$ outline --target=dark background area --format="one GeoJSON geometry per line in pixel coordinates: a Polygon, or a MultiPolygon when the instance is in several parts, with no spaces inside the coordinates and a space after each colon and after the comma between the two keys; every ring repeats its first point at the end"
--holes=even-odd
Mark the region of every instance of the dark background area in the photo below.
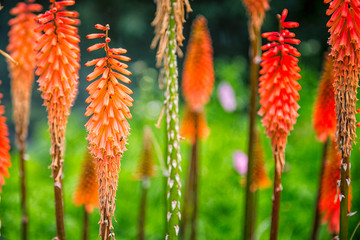
{"type": "MultiPolygon", "coordinates": [[[[80,107],[84,111],[85,105],[84,101],[87,96],[85,89],[86,84],[86,75],[90,73],[91,69],[83,66],[85,62],[94,58],[96,53],[87,53],[86,48],[95,42],[92,40],[88,40],[84,37],[90,33],[96,32],[93,26],[97,23],[104,24],[110,24],[111,29],[109,34],[112,40],[111,46],[126,48],[128,51],[127,55],[133,59],[129,65],[132,71],[132,63],[140,61],[150,67],[155,67],[155,51],[149,48],[153,35],[153,28],[150,24],[154,17],[156,7],[154,1],[144,0],[121,1],[117,0],[82,0],[77,2],[75,6],[70,8],[79,12],[81,23],[79,27],[79,32],[81,39],[81,61],[79,95],[75,104],[75,108],[80,107]]],[[[248,57],[248,50],[249,44],[247,26],[247,15],[241,0],[196,0],[190,2],[194,12],[189,13],[184,28],[184,34],[185,38],[183,52],[185,50],[192,20],[199,14],[204,15],[207,19],[213,43],[214,53],[214,59],[229,59],[239,56],[248,57]]],[[[288,20],[299,21],[300,27],[294,31],[302,42],[298,48],[302,55],[300,63],[316,70],[321,69],[322,53],[326,50],[328,34],[325,24],[328,18],[325,13],[327,7],[322,1],[304,0],[274,0],[270,2],[271,9],[267,12],[263,27],[263,32],[277,30],[277,24],[276,14],[281,12],[286,7],[289,11],[288,20]]],[[[8,12],[19,1],[6,1],[2,0],[1,3],[4,7],[0,14],[0,48],[5,50],[8,43],[7,33],[9,29],[7,23],[11,17],[8,12]]],[[[2,82],[0,90],[4,95],[3,102],[8,108],[10,102],[9,86],[10,82],[5,59],[0,57],[0,78],[2,82]]],[[[40,93],[35,89],[39,86],[35,83],[33,98],[33,106],[41,104],[40,93]]],[[[42,108],[38,113],[33,114],[32,118],[46,117],[42,108]]],[[[136,70],[132,79],[132,88],[138,84],[136,70]]],[[[43,5],[45,12],[49,5],[48,1],[42,0],[37,2],[43,5]]],[[[180,73],[182,66],[182,59],[179,60],[180,73]]]]}

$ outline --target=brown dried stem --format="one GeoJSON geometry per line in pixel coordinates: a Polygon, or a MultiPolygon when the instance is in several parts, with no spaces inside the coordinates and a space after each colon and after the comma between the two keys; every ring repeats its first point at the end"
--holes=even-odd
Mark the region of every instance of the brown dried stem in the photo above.
{"type": "Polygon", "coordinates": [[[244,240],[250,240],[254,239],[255,224],[256,212],[256,204],[257,190],[252,190],[251,187],[254,181],[253,177],[254,175],[254,161],[255,163],[254,155],[255,138],[256,122],[256,113],[258,81],[259,73],[259,63],[256,59],[260,57],[260,27],[250,21],[249,24],[249,28],[251,44],[251,48],[250,57],[251,61],[250,66],[250,98],[249,121],[249,126],[248,149],[248,167],[246,189],[245,209],[244,222],[244,240]]]}
{"type": "Polygon", "coordinates": [[[281,180],[281,175],[283,167],[284,161],[284,155],[282,152],[278,152],[277,148],[276,146],[274,153],[275,166],[274,181],[273,197],[272,210],[271,227],[270,240],[277,240],[278,232],[279,219],[280,201],[281,193],[282,189],[281,180]]]}
{"type": "Polygon", "coordinates": [[[319,203],[321,195],[322,187],[322,181],[324,173],[324,171],[326,163],[327,156],[329,143],[330,139],[328,138],[325,142],[323,147],[323,151],[320,169],[319,180],[317,195],[316,201],[315,204],[315,211],[313,227],[311,238],[311,240],[316,240],[318,236],[318,232],[320,223],[320,214],[319,203]]]}

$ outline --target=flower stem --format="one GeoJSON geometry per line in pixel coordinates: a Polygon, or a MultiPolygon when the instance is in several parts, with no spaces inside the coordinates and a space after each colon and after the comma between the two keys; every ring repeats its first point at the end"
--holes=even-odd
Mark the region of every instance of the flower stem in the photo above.
{"type": "Polygon", "coordinates": [[[276,148],[274,152],[275,167],[274,180],[273,197],[272,210],[271,227],[270,240],[277,240],[278,232],[279,219],[280,201],[281,193],[282,189],[281,182],[281,175],[284,161],[282,152],[278,152],[276,148]]]}
{"type": "Polygon", "coordinates": [[[188,174],[185,191],[184,198],[183,209],[180,234],[182,239],[186,238],[186,232],[188,225],[187,221],[190,217],[190,228],[191,230],[190,235],[190,239],[192,240],[196,239],[197,225],[198,198],[198,184],[199,164],[198,147],[199,143],[198,132],[198,125],[199,113],[194,113],[194,119],[195,127],[194,125],[195,138],[191,148],[191,156],[188,174]]]}
{"type": "Polygon", "coordinates": [[[138,233],[138,240],[144,240],[145,238],[145,227],[146,211],[147,193],[148,189],[149,179],[144,179],[142,182],[141,186],[141,190],[140,209],[139,214],[138,233]]]}
{"type": "Polygon", "coordinates": [[[166,49],[164,64],[164,68],[166,77],[166,89],[165,93],[166,109],[166,121],[168,141],[167,162],[169,170],[167,204],[168,213],[167,214],[168,228],[167,239],[172,240],[178,240],[180,211],[180,197],[181,185],[179,171],[180,173],[180,160],[181,162],[180,149],[179,122],[178,111],[178,81],[177,58],[176,54],[177,46],[176,37],[175,8],[176,0],[171,0],[171,11],[169,17],[169,26],[166,34],[169,36],[168,45],[166,49]]]}
{"type": "Polygon", "coordinates": [[[246,187],[245,211],[244,226],[244,235],[243,239],[248,240],[253,240],[254,238],[255,225],[256,211],[256,198],[257,192],[255,189],[251,189],[252,184],[254,180],[253,178],[254,174],[254,154],[255,138],[256,116],[257,94],[258,85],[259,67],[259,62],[255,59],[259,58],[260,52],[260,30],[250,21],[249,25],[250,39],[251,43],[250,62],[250,96],[249,123],[248,150],[248,167],[246,187]]]}
{"type": "Polygon", "coordinates": [[[340,198],[340,235],[339,233],[340,240],[348,240],[348,222],[349,218],[348,214],[349,204],[348,196],[349,198],[350,173],[349,156],[344,156],[344,153],[342,159],[341,171],[340,169],[341,177],[340,191],[343,197],[340,198]]]}
{"type": "Polygon", "coordinates": [[[321,164],[319,178],[319,182],[318,187],[317,196],[315,204],[315,213],[313,227],[312,233],[311,240],[316,240],[318,236],[318,232],[320,223],[320,216],[319,203],[321,195],[322,187],[322,181],[324,173],[325,165],[327,157],[329,142],[329,140],[331,139],[327,138],[324,144],[323,149],[322,159],[321,164]]]}
{"type": "Polygon", "coordinates": [[[62,185],[62,173],[63,165],[62,152],[63,140],[59,139],[61,143],[57,144],[56,143],[52,143],[53,152],[52,175],[54,182],[55,207],[57,234],[58,240],[65,240],[64,216],[63,196],[62,185]]]}
{"type": "Polygon", "coordinates": [[[85,205],[84,207],[84,211],[83,226],[83,237],[82,239],[84,240],[88,240],[89,232],[89,214],[86,210],[85,205]]]}
{"type": "Polygon", "coordinates": [[[199,166],[198,147],[199,149],[198,134],[198,113],[194,113],[195,122],[195,129],[194,127],[195,133],[195,138],[194,142],[192,146],[191,162],[190,169],[190,176],[192,176],[192,181],[191,192],[192,190],[191,197],[192,201],[191,224],[191,231],[190,240],[196,240],[197,238],[197,222],[198,200],[198,182],[199,166]]]}
{"type": "Polygon", "coordinates": [[[27,240],[28,238],[28,220],[29,220],[28,216],[27,201],[27,192],[26,177],[25,156],[26,149],[26,145],[25,141],[21,141],[23,142],[19,142],[19,147],[20,165],[20,169],[19,173],[20,177],[21,198],[20,203],[21,201],[21,211],[22,213],[21,224],[22,240],[27,240]]]}

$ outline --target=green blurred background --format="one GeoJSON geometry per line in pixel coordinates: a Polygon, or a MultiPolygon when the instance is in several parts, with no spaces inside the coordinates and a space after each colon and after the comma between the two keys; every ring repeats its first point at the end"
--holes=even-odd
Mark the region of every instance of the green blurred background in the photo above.
{"type": "MultiPolygon", "coordinates": [[[[153,28],[150,24],[154,16],[156,6],[152,0],[121,0],[81,0],[73,7],[80,13],[81,59],[79,94],[72,111],[67,128],[64,178],[66,235],[68,239],[81,239],[82,209],[73,205],[72,196],[77,184],[80,168],[87,146],[84,114],[86,106],[84,102],[88,94],[85,89],[88,84],[85,77],[93,70],[83,66],[86,61],[97,57],[97,53],[87,53],[86,48],[95,42],[85,38],[86,34],[95,32],[93,26],[97,23],[110,24],[111,46],[127,48],[131,61],[128,66],[133,73],[131,86],[135,102],[132,110],[131,133],[127,152],[123,156],[117,196],[117,206],[114,225],[117,239],[136,239],[138,211],[140,197],[140,183],[134,180],[133,176],[141,154],[143,126],[150,125],[162,149],[165,132],[154,127],[161,109],[163,96],[158,87],[158,71],[155,67],[155,51],[149,48],[153,35],[153,28]]],[[[206,109],[211,134],[207,140],[201,142],[201,158],[200,203],[198,228],[199,240],[212,239],[242,239],[245,189],[239,185],[240,175],[234,170],[232,157],[235,150],[247,151],[248,61],[248,47],[247,15],[241,0],[191,0],[193,12],[189,13],[184,29],[184,36],[188,39],[191,23],[198,13],[207,17],[214,48],[215,84],[214,93],[206,109]],[[231,113],[224,111],[217,96],[218,84],[223,81],[229,82],[236,92],[237,110],[231,113]]],[[[300,22],[300,27],[294,31],[302,42],[298,47],[301,53],[300,64],[302,71],[299,118],[288,140],[286,151],[287,170],[283,176],[279,239],[309,239],[312,224],[322,146],[316,139],[312,124],[312,111],[321,69],[323,52],[327,49],[326,6],[322,1],[304,0],[272,0],[263,27],[264,32],[278,29],[275,15],[285,8],[289,10],[288,19],[300,22]]],[[[52,180],[50,176],[49,134],[47,130],[47,116],[36,83],[34,87],[28,147],[28,175],[30,222],[30,239],[50,239],[56,235],[55,226],[52,180]]],[[[14,142],[14,127],[11,116],[10,81],[5,59],[0,58],[2,83],[0,91],[4,96],[2,101],[6,107],[12,147],[12,169],[1,194],[0,211],[3,237],[7,239],[20,239],[20,219],[18,159],[14,142]]],[[[152,179],[149,196],[146,232],[147,239],[163,239],[164,225],[161,170],[158,166],[157,176],[152,179]]],[[[259,192],[257,227],[257,239],[268,239],[270,228],[271,200],[272,188],[259,192]]],[[[360,208],[360,175],[359,152],[356,145],[352,155],[353,197],[352,212],[360,208]]],[[[0,48],[5,50],[7,43],[8,21],[11,16],[7,13],[19,1],[0,1],[4,8],[0,13],[0,48]]],[[[266,154],[266,166],[272,179],[273,173],[273,164],[270,142],[263,133],[262,138],[266,154]]],[[[99,215],[96,210],[91,217],[91,239],[97,239],[99,215]]],[[[190,150],[188,142],[184,141],[182,145],[183,169],[188,165],[190,150]]],[[[350,218],[351,234],[360,219],[358,214],[350,218]]],[[[331,239],[323,225],[320,232],[320,239],[331,239]]],[[[38,1],[47,9],[49,1],[38,1]]],[[[178,59],[180,72],[182,68],[182,59],[178,59]]],[[[183,51],[188,43],[185,39],[183,51]]],[[[360,233],[353,238],[360,239],[360,233]]],[[[258,118],[259,129],[263,132],[258,118]]],[[[183,113],[182,105],[179,113],[183,113]]]]}

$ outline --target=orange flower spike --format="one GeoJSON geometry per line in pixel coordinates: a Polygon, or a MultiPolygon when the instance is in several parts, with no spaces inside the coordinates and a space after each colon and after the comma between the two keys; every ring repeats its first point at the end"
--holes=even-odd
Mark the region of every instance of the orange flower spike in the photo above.
{"type": "MultiPolygon", "coordinates": [[[[6,119],[4,115],[5,111],[5,107],[0,105],[0,192],[1,194],[2,187],[5,183],[5,177],[9,177],[8,169],[11,165],[10,158],[9,150],[10,152],[10,142],[8,137],[9,133],[8,132],[8,128],[6,124],[6,119]]],[[[0,99],[2,98],[2,94],[0,94],[0,99]]]]}
{"type": "Polygon", "coordinates": [[[314,109],[313,124],[315,130],[318,138],[321,142],[325,142],[328,137],[334,137],[336,130],[335,100],[334,91],[334,86],[333,86],[335,78],[333,72],[333,60],[330,55],[326,54],[323,69],[322,76],[314,109]]]}
{"type": "Polygon", "coordinates": [[[272,32],[261,34],[271,42],[261,47],[263,51],[260,74],[262,75],[259,79],[259,85],[260,101],[261,107],[258,113],[263,116],[262,121],[267,134],[271,139],[273,148],[278,147],[278,152],[284,152],[287,136],[295,123],[298,116],[297,111],[299,107],[297,102],[299,99],[299,94],[298,92],[301,88],[297,80],[301,78],[299,73],[300,69],[297,64],[300,53],[291,44],[299,44],[300,40],[292,38],[296,35],[285,28],[296,28],[299,23],[291,22],[284,22],[288,12],[285,8],[280,16],[278,15],[280,22],[280,32],[272,32]]]}
{"type": "MultiPolygon", "coordinates": [[[[43,14],[40,14],[37,18],[41,26],[36,30],[42,32],[42,36],[37,40],[36,50],[39,51],[36,57],[37,63],[37,69],[35,74],[39,76],[38,82],[40,91],[42,91],[42,97],[44,100],[44,104],[47,108],[50,128],[50,132],[54,132],[59,138],[64,138],[64,131],[67,121],[67,117],[70,113],[70,107],[72,106],[77,94],[79,62],[80,60],[80,52],[78,44],[80,40],[75,26],[79,24],[78,12],[68,11],[64,7],[74,5],[75,1],[52,1],[51,9],[43,14]]],[[[54,138],[53,141],[58,142],[54,138]]]]}
{"type": "Polygon", "coordinates": [[[16,127],[16,136],[17,144],[22,148],[27,136],[28,121],[30,111],[31,91],[34,79],[35,61],[35,57],[36,53],[33,48],[35,41],[40,38],[40,34],[34,31],[39,26],[35,19],[36,15],[32,12],[38,12],[42,10],[42,5],[31,3],[34,1],[27,1],[27,3],[18,3],[9,13],[16,16],[8,22],[11,27],[9,34],[9,45],[6,47],[11,57],[19,64],[15,65],[11,60],[8,60],[11,79],[12,79],[11,88],[13,108],[13,114],[16,127]]]}
{"type": "Polygon", "coordinates": [[[265,161],[264,150],[263,145],[258,132],[256,130],[255,137],[254,158],[254,173],[253,177],[254,181],[252,186],[251,187],[251,191],[255,191],[258,189],[263,189],[267,188],[271,186],[271,182],[265,168],[265,161]]]}
{"type": "Polygon", "coordinates": [[[182,82],[183,94],[186,102],[190,109],[195,112],[200,112],[203,106],[208,102],[214,86],[213,54],[211,39],[207,25],[207,21],[204,16],[199,15],[194,21],[186,54],[182,78],[182,82]]]}
{"type": "MultiPolygon", "coordinates": [[[[88,75],[87,80],[93,82],[86,88],[90,95],[86,101],[89,105],[86,110],[85,116],[91,117],[85,125],[89,133],[87,138],[90,144],[91,153],[94,157],[97,164],[97,169],[99,188],[100,210],[101,215],[100,226],[100,235],[109,234],[112,228],[112,215],[114,215],[115,205],[115,198],[118,181],[118,176],[120,169],[120,160],[121,156],[126,149],[127,137],[129,134],[130,126],[126,119],[131,119],[132,116],[129,109],[132,105],[133,100],[129,95],[133,92],[120,82],[129,83],[129,79],[122,74],[131,75],[127,69],[127,65],[119,62],[115,59],[120,59],[124,61],[130,60],[130,58],[123,57],[119,54],[126,52],[126,50],[120,49],[110,49],[108,44],[110,41],[108,34],[109,26],[104,27],[98,23],[95,28],[105,31],[105,43],[96,44],[88,48],[88,51],[101,48],[105,50],[106,57],[93,60],[86,63],[86,66],[96,65],[94,71],[88,75]]],[[[96,35],[91,34],[90,38],[96,35]]]]}
{"type": "Polygon", "coordinates": [[[74,201],[75,205],[85,205],[86,212],[92,212],[94,207],[99,207],[99,203],[98,188],[96,168],[95,161],[91,154],[87,151],[83,164],[78,186],[74,194],[74,201]]]}
{"type": "MultiPolygon", "coordinates": [[[[323,215],[322,222],[328,222],[328,229],[330,233],[337,234],[339,233],[339,223],[340,209],[339,190],[338,181],[340,178],[341,156],[338,151],[336,142],[335,140],[330,143],[331,147],[328,151],[328,158],[325,166],[324,173],[322,180],[322,189],[319,202],[319,207],[320,211],[323,215]]],[[[351,195],[350,194],[348,199],[349,203],[349,209],[350,211],[351,195]]]]}
{"type": "Polygon", "coordinates": [[[187,107],[185,111],[185,115],[181,126],[180,135],[183,137],[187,138],[193,144],[195,141],[195,133],[196,135],[195,128],[195,124],[198,124],[198,130],[197,134],[199,138],[203,139],[207,137],[208,136],[210,131],[207,125],[206,121],[206,117],[203,111],[199,113],[195,113],[193,112],[187,107]]]}

